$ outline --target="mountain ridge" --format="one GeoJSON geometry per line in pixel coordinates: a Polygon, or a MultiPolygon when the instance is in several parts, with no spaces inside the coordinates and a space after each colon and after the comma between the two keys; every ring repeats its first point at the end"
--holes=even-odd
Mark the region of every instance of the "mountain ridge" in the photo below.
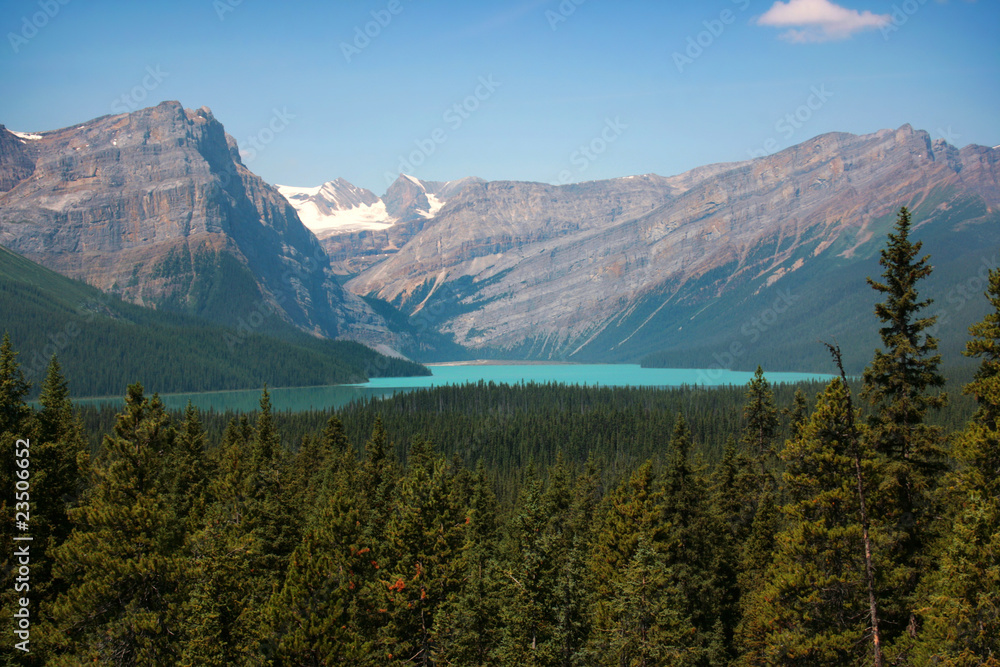
{"type": "Polygon", "coordinates": [[[646,174],[560,185],[469,177],[440,183],[401,174],[380,197],[341,178],[310,188],[268,185],[241,162],[238,146],[206,107],[193,111],[167,101],[155,107],[46,132],[16,134],[0,126],[0,243],[41,263],[139,303],[201,316],[226,325],[266,311],[264,330],[280,321],[316,336],[350,338],[389,352],[568,360],[672,361],[706,363],[743,338],[719,312],[750,322],[785,295],[815,292],[839,319],[812,312],[813,322],[827,321],[829,332],[811,328],[803,306],[792,307],[781,328],[808,337],[839,332],[865,308],[864,279],[898,207],[912,207],[916,231],[950,249],[939,259],[948,280],[961,280],[962,261],[1000,239],[995,221],[1000,203],[1000,151],[982,146],[954,147],[908,125],[863,135],[829,132],[768,156],[745,161],[705,165],[670,177],[646,174]],[[833,278],[845,284],[838,294],[822,281],[833,278]]]}
{"type": "Polygon", "coordinates": [[[767,157],[736,163],[710,165],[671,177],[631,177],[559,186],[519,182],[492,182],[467,189],[403,248],[345,283],[350,290],[389,301],[413,317],[437,302],[436,329],[453,334],[461,345],[493,354],[571,360],[581,353],[612,355],[642,327],[620,332],[618,340],[595,351],[594,342],[632,316],[653,294],[661,294],[658,313],[675,301],[705,305],[743,283],[755,285],[748,297],[820,262],[848,260],[882,241],[875,223],[907,203],[917,206],[946,185],[954,190],[916,223],[923,224],[967,195],[981,200],[986,216],[1000,204],[999,153],[987,147],[968,146],[958,150],[908,125],[863,136],[831,132],[767,157]]]}
{"type": "Polygon", "coordinates": [[[172,101],[130,113],[104,116],[70,127],[41,133],[30,141],[0,129],[0,243],[50,268],[120,295],[134,303],[199,315],[227,325],[264,309],[314,335],[355,340],[392,352],[404,344],[363,300],[345,291],[328,275],[329,259],[314,235],[306,229],[286,199],[243,165],[236,143],[206,106],[192,111],[172,101]]]}

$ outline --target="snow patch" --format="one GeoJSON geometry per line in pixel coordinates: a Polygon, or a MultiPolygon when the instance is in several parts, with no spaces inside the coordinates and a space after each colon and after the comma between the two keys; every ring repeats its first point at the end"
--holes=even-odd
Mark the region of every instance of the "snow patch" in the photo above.
{"type": "Polygon", "coordinates": [[[321,239],[338,234],[357,231],[386,229],[394,224],[395,219],[388,215],[384,202],[380,201],[371,205],[362,205],[350,208],[323,213],[312,201],[299,201],[289,200],[296,209],[303,224],[321,239]]]}
{"type": "Polygon", "coordinates": [[[14,135],[24,140],[39,140],[43,138],[42,135],[34,133],[24,133],[11,130],[10,132],[14,135]]]}
{"type": "Polygon", "coordinates": [[[426,212],[420,211],[421,215],[426,218],[431,218],[437,215],[437,214],[445,204],[445,202],[441,200],[435,195],[430,193],[426,193],[426,196],[430,205],[430,209],[426,212]]]}

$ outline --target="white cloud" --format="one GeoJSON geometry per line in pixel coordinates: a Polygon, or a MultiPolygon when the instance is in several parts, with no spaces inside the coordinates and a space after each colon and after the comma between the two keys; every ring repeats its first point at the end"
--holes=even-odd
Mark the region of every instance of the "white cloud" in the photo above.
{"type": "Polygon", "coordinates": [[[878,28],[888,24],[891,20],[890,15],[879,15],[866,10],[862,12],[840,6],[828,0],[789,0],[785,2],[778,1],[756,21],[758,25],[788,29],[779,36],[783,39],[796,43],[820,42],[846,39],[862,30],[878,28]]]}

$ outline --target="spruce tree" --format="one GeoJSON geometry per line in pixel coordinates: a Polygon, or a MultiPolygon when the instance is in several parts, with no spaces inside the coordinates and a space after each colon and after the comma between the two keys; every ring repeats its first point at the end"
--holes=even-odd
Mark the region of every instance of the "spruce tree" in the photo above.
{"type": "Polygon", "coordinates": [[[619,584],[608,603],[610,624],[599,628],[586,664],[618,666],[654,667],[660,665],[692,666],[702,664],[699,651],[690,646],[695,629],[685,614],[686,605],[683,592],[679,588],[677,575],[664,560],[663,556],[657,553],[641,538],[635,551],[621,575],[619,584]]]}
{"type": "Polygon", "coordinates": [[[973,380],[964,389],[965,393],[975,396],[978,406],[975,422],[981,424],[986,428],[996,430],[1000,419],[1000,353],[1000,270],[992,269],[989,273],[988,287],[985,295],[993,309],[985,315],[983,320],[971,326],[969,332],[972,337],[967,343],[963,353],[967,356],[981,359],[973,380]]]}
{"type": "Polygon", "coordinates": [[[38,399],[42,407],[37,414],[36,440],[32,448],[32,467],[33,485],[36,490],[33,517],[33,544],[38,550],[35,554],[35,570],[45,602],[49,602],[58,589],[51,586],[50,571],[54,549],[66,539],[72,529],[68,511],[78,501],[84,485],[84,473],[89,465],[89,451],[80,421],[74,416],[67,385],[57,360],[53,355],[38,399]]]}
{"type": "MultiPolygon", "coordinates": [[[[29,531],[42,528],[38,520],[31,521],[31,515],[37,502],[39,487],[29,477],[29,499],[36,501],[27,505],[16,505],[20,501],[15,498],[15,483],[20,480],[15,475],[15,452],[29,450],[38,445],[31,419],[32,411],[25,402],[31,387],[25,379],[9,337],[5,332],[0,348],[0,517],[0,542],[5,545],[0,556],[0,610],[3,616],[0,626],[3,635],[13,644],[13,617],[15,601],[19,597],[14,590],[14,575],[17,571],[13,545],[18,543],[13,542],[15,531],[15,511],[27,511],[29,531]]],[[[8,647],[0,657],[0,664],[14,664],[14,655],[21,651],[8,647]]],[[[40,610],[36,599],[29,609],[29,613],[36,616],[40,610]]],[[[28,474],[33,474],[33,460],[28,474]]]]}
{"type": "Polygon", "coordinates": [[[744,410],[744,421],[743,438],[744,450],[755,465],[762,491],[773,490],[774,482],[771,469],[775,458],[774,441],[777,435],[778,425],[778,414],[770,384],[764,375],[762,368],[758,366],[754,376],[748,385],[744,410]]]}
{"type": "MultiPolygon", "coordinates": [[[[847,393],[842,381],[833,379],[819,399],[814,412],[797,437],[788,441],[781,455],[786,464],[784,479],[788,503],[781,510],[784,525],[775,537],[776,548],[772,561],[761,573],[761,585],[749,595],[743,627],[746,664],[860,665],[870,663],[872,644],[866,640],[868,603],[866,581],[862,558],[862,530],[855,484],[847,393]]],[[[863,465],[871,468],[870,458],[863,465]]]]}
{"type": "Polygon", "coordinates": [[[495,655],[501,664],[554,664],[558,649],[552,640],[551,610],[553,605],[554,589],[542,535],[549,518],[546,514],[542,481],[537,478],[533,462],[528,468],[509,529],[505,549],[505,557],[503,565],[505,606],[501,609],[502,638],[495,655]]]}
{"type": "Polygon", "coordinates": [[[175,512],[187,529],[194,528],[201,520],[207,501],[206,495],[208,483],[213,473],[212,464],[205,451],[206,437],[198,411],[189,401],[186,407],[183,420],[178,431],[174,449],[167,462],[166,479],[175,512]]]}
{"type": "Polygon", "coordinates": [[[323,474],[316,507],[300,542],[290,558],[288,571],[281,589],[274,594],[268,606],[267,619],[276,640],[275,663],[284,665],[379,664],[384,654],[374,652],[374,629],[365,626],[366,616],[359,612],[361,590],[366,586],[377,581],[377,562],[373,561],[371,545],[366,541],[357,475],[358,467],[352,451],[345,447],[332,454],[323,474]]]}
{"type": "Polygon", "coordinates": [[[696,473],[691,463],[692,435],[683,414],[678,412],[671,440],[672,459],[664,478],[663,511],[663,531],[659,547],[672,578],[671,585],[681,592],[683,606],[679,611],[692,622],[698,631],[685,642],[691,655],[697,655],[711,644],[715,624],[723,610],[723,601],[717,590],[717,578],[723,565],[719,558],[724,554],[718,549],[718,535],[724,532],[724,525],[713,511],[707,483],[696,473]]]}
{"type": "Polygon", "coordinates": [[[178,640],[183,621],[180,617],[180,601],[187,578],[183,559],[177,555],[182,535],[178,521],[171,508],[162,476],[164,456],[172,450],[174,433],[159,398],[145,398],[141,385],[130,385],[124,410],[117,418],[114,435],[106,437],[93,469],[93,480],[81,506],[70,511],[75,530],[55,552],[54,576],[64,580],[68,589],[54,604],[59,656],[48,661],[56,665],[95,661],[111,665],[150,664],[173,664],[178,658],[178,640]]]}
{"type": "Polygon", "coordinates": [[[498,504],[481,460],[474,476],[467,511],[467,527],[459,559],[460,589],[442,604],[435,619],[436,656],[441,664],[468,665],[489,665],[500,641],[500,611],[504,603],[501,593],[500,569],[496,561],[498,520],[498,504]]]}
{"type": "Polygon", "coordinates": [[[287,567],[287,556],[296,547],[299,528],[288,523],[294,516],[281,492],[282,452],[274,425],[266,387],[262,392],[256,430],[245,415],[227,427],[218,456],[218,473],[208,484],[207,495],[212,501],[205,508],[203,520],[188,540],[195,582],[185,604],[189,633],[183,658],[193,664],[264,664],[268,653],[274,650],[266,615],[266,605],[275,586],[280,586],[287,567]]]}
{"type": "MultiPolygon", "coordinates": [[[[26,440],[30,442],[33,433],[30,427],[31,410],[25,401],[30,391],[30,384],[26,381],[17,359],[18,354],[14,351],[8,334],[5,333],[0,348],[0,458],[4,463],[0,467],[0,489],[5,489],[0,499],[0,510],[4,519],[0,524],[0,537],[4,544],[10,544],[13,526],[12,519],[14,515],[13,494],[7,491],[14,488],[15,479],[13,475],[15,446],[16,440],[26,440]]],[[[8,561],[10,554],[10,549],[4,550],[2,571],[5,575],[11,571],[8,561]]],[[[5,578],[4,590],[11,588],[5,578]]]]}
{"type": "Polygon", "coordinates": [[[920,256],[922,243],[910,241],[911,221],[906,207],[900,210],[893,232],[889,233],[886,247],[881,252],[882,282],[869,278],[868,282],[885,300],[876,304],[875,313],[882,323],[880,334],[882,346],[864,371],[864,395],[873,406],[868,433],[868,446],[880,455],[879,486],[873,498],[873,519],[886,526],[885,543],[879,550],[886,558],[880,569],[887,587],[882,626],[888,643],[917,633],[913,596],[921,574],[929,569],[924,557],[932,535],[932,524],[937,511],[933,506],[933,494],[944,468],[941,430],[926,421],[928,411],[943,406],[947,398],[936,390],[945,383],[938,370],[937,340],[927,332],[937,319],[922,314],[932,301],[918,297],[917,282],[931,274],[929,256],[920,256]]]}
{"type": "Polygon", "coordinates": [[[450,489],[452,478],[444,459],[434,454],[431,442],[418,438],[410,448],[407,472],[399,486],[384,536],[384,565],[381,569],[376,586],[381,594],[381,605],[385,610],[379,639],[386,652],[413,663],[423,665],[433,664],[436,647],[433,630],[438,610],[444,601],[458,592],[460,575],[460,552],[466,528],[464,507],[456,506],[450,489]]]}
{"type": "Polygon", "coordinates": [[[924,663],[959,666],[1000,664],[1000,426],[997,419],[1000,410],[1000,270],[991,270],[986,295],[993,309],[981,321],[969,328],[972,339],[966,344],[965,355],[980,358],[980,366],[965,391],[976,396],[979,408],[964,431],[957,436],[954,450],[959,465],[948,476],[944,487],[948,528],[934,551],[932,561],[937,566],[923,583],[921,594],[923,626],[915,651],[915,659],[924,663]]]}

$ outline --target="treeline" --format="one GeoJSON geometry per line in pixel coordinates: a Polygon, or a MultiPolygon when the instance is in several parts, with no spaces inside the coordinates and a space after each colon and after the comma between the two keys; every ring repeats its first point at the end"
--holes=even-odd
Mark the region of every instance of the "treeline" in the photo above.
{"type": "MultiPolygon", "coordinates": [[[[531,462],[541,471],[553,464],[558,452],[566,464],[579,471],[590,457],[597,462],[603,484],[614,484],[646,459],[666,456],[677,414],[684,414],[694,440],[693,459],[697,466],[715,467],[723,457],[727,439],[742,437],[745,386],[656,388],[642,387],[597,387],[532,383],[512,385],[481,382],[474,384],[428,388],[353,403],[335,411],[351,443],[363,444],[380,420],[396,457],[404,464],[414,439],[430,439],[439,453],[472,469],[481,462],[489,473],[499,499],[507,505],[517,496],[526,465],[531,462]]],[[[325,411],[275,412],[272,422],[282,441],[295,449],[304,437],[321,432],[333,412],[325,411]]],[[[775,402],[781,413],[775,442],[782,442],[791,435],[790,417],[796,402],[823,391],[825,382],[771,385],[775,402]]],[[[93,452],[97,451],[105,434],[112,431],[120,408],[107,404],[77,408],[93,452]]],[[[961,428],[976,410],[975,398],[961,393],[961,383],[951,401],[933,414],[930,421],[950,433],[961,428]]],[[[199,416],[210,442],[219,442],[229,422],[245,417],[239,413],[206,411],[199,416]]],[[[853,391],[861,391],[861,379],[849,381],[853,391]]],[[[183,420],[183,412],[172,412],[172,419],[183,420]]],[[[870,405],[861,404],[862,412],[870,414],[870,405]]]]}
{"type": "Polygon", "coordinates": [[[73,396],[106,396],[119,394],[128,383],[141,382],[164,393],[255,388],[267,383],[280,386],[310,386],[362,382],[371,377],[426,375],[430,372],[420,364],[382,355],[358,343],[320,339],[297,330],[262,302],[246,307],[241,327],[227,327],[192,316],[135,306],[83,283],[65,278],[0,246],[0,312],[4,313],[3,327],[23,355],[21,360],[25,373],[38,387],[53,354],[63,360],[73,396]]]}
{"type": "MultiPolygon", "coordinates": [[[[15,561],[4,551],[3,619],[10,624],[20,594],[30,597],[31,654],[3,651],[6,664],[300,665],[417,663],[427,665],[991,665],[1000,656],[1000,270],[990,275],[990,314],[973,328],[967,351],[981,363],[967,389],[978,407],[954,432],[929,419],[945,402],[934,346],[915,286],[930,269],[909,238],[905,209],[883,255],[880,317],[882,342],[857,389],[836,378],[809,400],[799,392],[782,405],[761,370],[742,391],[736,409],[723,398],[716,417],[697,391],[652,392],[637,406],[616,392],[561,392],[554,387],[451,389],[473,427],[498,415],[526,412],[525,431],[556,435],[541,419],[580,412],[577,428],[595,428],[587,413],[610,415],[615,438],[651,419],[660,433],[646,458],[623,459],[612,476],[607,454],[571,449],[562,440],[549,441],[543,463],[530,448],[504,466],[499,448],[467,466],[461,452],[416,436],[398,453],[385,427],[418,414],[446,413],[446,392],[412,394],[376,406],[357,406],[304,429],[296,442],[287,436],[319,415],[276,417],[265,390],[257,415],[233,417],[216,436],[192,407],[176,419],[133,384],[111,430],[92,457],[57,363],[51,364],[37,411],[24,404],[28,389],[9,341],[0,348],[0,446],[10,462],[16,438],[31,438],[31,590],[14,594],[15,561]],[[714,438],[713,419],[733,426],[716,464],[706,465],[699,438],[714,438]],[[370,423],[362,449],[352,433],[370,423]],[[538,410],[526,404],[545,395],[538,410]]],[[[0,488],[14,489],[15,470],[5,463],[0,488]]],[[[0,542],[10,545],[17,527],[5,520],[0,542]]],[[[14,499],[4,496],[0,510],[12,517],[14,499]]]]}

